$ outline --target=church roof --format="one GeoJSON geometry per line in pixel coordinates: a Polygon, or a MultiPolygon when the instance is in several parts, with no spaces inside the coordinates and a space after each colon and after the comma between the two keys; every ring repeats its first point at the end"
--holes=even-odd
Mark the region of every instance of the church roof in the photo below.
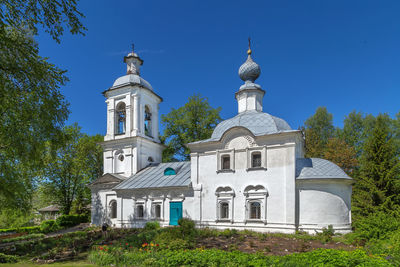
{"type": "Polygon", "coordinates": [[[352,178],[347,175],[340,167],[330,161],[324,159],[316,158],[297,158],[296,161],[296,179],[345,179],[352,180],[352,178]]]}
{"type": "Polygon", "coordinates": [[[153,89],[149,82],[148,82],[137,74],[128,74],[126,75],[125,75],[116,79],[112,87],[118,87],[131,84],[139,85],[151,90],[153,90],[153,89]]]}
{"type": "Polygon", "coordinates": [[[293,131],[286,121],[280,118],[273,116],[269,114],[254,110],[249,110],[240,113],[234,117],[223,121],[216,126],[210,139],[198,141],[192,143],[202,143],[212,141],[219,141],[225,132],[235,127],[243,127],[249,130],[254,136],[258,136],[278,133],[283,132],[288,132],[293,131]]]}
{"type": "Polygon", "coordinates": [[[158,163],[154,163],[132,176],[112,189],[118,190],[119,189],[136,189],[155,188],[176,187],[180,187],[189,186],[191,182],[190,173],[191,175],[191,168],[190,161],[185,162],[158,163]],[[176,174],[172,175],[167,175],[164,173],[167,168],[172,168],[176,174]]]}

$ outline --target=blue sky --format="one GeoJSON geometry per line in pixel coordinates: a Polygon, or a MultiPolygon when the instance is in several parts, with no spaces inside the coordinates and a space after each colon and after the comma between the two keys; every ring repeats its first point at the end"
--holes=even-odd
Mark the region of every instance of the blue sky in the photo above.
{"type": "Polygon", "coordinates": [[[284,119],[296,130],[320,106],[326,106],[334,116],[334,124],[340,127],[345,116],[353,110],[376,114],[386,112],[393,117],[400,109],[400,1],[339,1],[284,1],[196,1],[192,0],[178,1],[80,1],[79,8],[87,16],[83,21],[88,30],[86,36],[76,36],[66,33],[59,45],[43,33],[37,37],[41,55],[49,58],[50,62],[66,70],[70,81],[62,90],[70,104],[71,114],[67,124],[77,122],[87,134],[106,133],[106,106],[102,92],[110,87],[116,79],[127,72],[122,57],[130,51],[131,43],[135,43],[135,50],[144,61],[140,75],[151,83],[156,93],[163,97],[164,101],[160,106],[160,114],[166,114],[172,109],[184,105],[190,95],[198,93],[208,98],[213,107],[222,107],[221,115],[225,119],[235,116],[237,112],[237,104],[234,95],[242,83],[237,74],[238,68],[246,60],[247,38],[251,36],[253,43],[253,58],[261,67],[261,75],[257,82],[266,92],[264,99],[264,111],[284,119]]]}

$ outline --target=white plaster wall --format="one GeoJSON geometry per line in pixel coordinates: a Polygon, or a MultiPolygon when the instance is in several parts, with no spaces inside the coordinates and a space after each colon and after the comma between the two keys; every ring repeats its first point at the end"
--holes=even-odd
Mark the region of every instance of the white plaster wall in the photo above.
{"type": "MultiPolygon", "coordinates": [[[[221,186],[229,186],[235,191],[234,204],[233,224],[223,226],[230,227],[239,226],[249,228],[253,227],[257,228],[261,227],[266,228],[265,223],[246,223],[246,198],[244,194],[244,189],[250,185],[262,185],[268,190],[268,194],[266,206],[266,216],[267,224],[273,228],[279,225],[283,227],[294,228],[295,201],[294,172],[294,146],[290,146],[272,147],[267,149],[267,170],[259,170],[247,171],[247,150],[235,151],[235,172],[223,173],[217,173],[217,153],[211,153],[199,154],[199,169],[192,169],[192,178],[196,178],[202,186],[201,197],[201,215],[194,217],[201,217],[201,225],[218,226],[222,224],[216,222],[217,206],[217,198],[215,194],[216,189],[221,186]],[[294,196],[289,198],[290,203],[288,203],[287,194],[289,193],[294,196]],[[292,178],[293,182],[289,182],[292,178]]],[[[192,158],[192,162],[197,160],[196,155],[192,158]]],[[[196,181],[191,180],[193,184],[196,185],[196,181]]]]}
{"type": "MultiPolygon", "coordinates": [[[[106,221],[109,225],[113,225],[117,223],[117,219],[110,219],[108,215],[109,211],[108,204],[111,200],[117,200],[117,196],[115,192],[109,189],[92,189],[92,192],[91,196],[92,198],[91,223],[95,225],[102,225],[106,221]]],[[[118,214],[118,209],[117,212],[118,214]]]]}
{"type": "Polygon", "coordinates": [[[307,231],[312,228],[317,229],[321,229],[330,225],[339,232],[346,232],[351,231],[351,194],[352,190],[351,185],[348,181],[338,180],[322,181],[308,181],[298,182],[299,210],[299,228],[307,231]]]}

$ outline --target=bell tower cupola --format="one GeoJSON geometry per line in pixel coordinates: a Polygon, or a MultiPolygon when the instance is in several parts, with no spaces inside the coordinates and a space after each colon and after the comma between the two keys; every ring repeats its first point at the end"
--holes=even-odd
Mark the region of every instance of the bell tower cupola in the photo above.
{"type": "Polygon", "coordinates": [[[262,112],[263,108],[263,104],[262,103],[265,92],[260,85],[256,84],[255,81],[260,75],[261,71],[260,66],[255,62],[253,60],[251,56],[252,52],[251,47],[251,42],[249,37],[249,45],[247,53],[248,55],[247,60],[240,66],[239,71],[239,76],[244,82],[244,83],[235,94],[235,96],[238,102],[238,112],[253,111],[251,110],[262,112]]]}

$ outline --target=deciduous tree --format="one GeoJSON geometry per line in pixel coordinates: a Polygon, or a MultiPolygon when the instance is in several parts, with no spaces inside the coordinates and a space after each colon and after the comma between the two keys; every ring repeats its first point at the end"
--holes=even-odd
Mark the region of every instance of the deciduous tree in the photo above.
{"type": "Polygon", "coordinates": [[[64,71],[56,67],[45,58],[39,56],[38,46],[34,39],[40,27],[58,42],[66,27],[72,34],[83,33],[85,29],[80,20],[83,16],[77,9],[77,2],[64,0],[52,1],[29,0],[25,1],[9,0],[0,0],[0,138],[0,199],[6,199],[8,203],[13,203],[19,207],[29,207],[28,203],[31,181],[32,177],[36,176],[38,171],[43,165],[43,153],[46,143],[57,143],[63,125],[68,115],[68,104],[59,90],[67,80],[64,71]]]}
{"type": "Polygon", "coordinates": [[[211,107],[207,99],[198,95],[189,96],[188,102],[183,106],[177,109],[172,109],[170,113],[161,117],[165,128],[162,138],[167,146],[163,154],[163,161],[185,160],[189,159],[189,150],[185,145],[185,144],[196,141],[210,138],[214,128],[221,121],[220,114],[219,115],[221,108],[215,108],[211,107]]]}

